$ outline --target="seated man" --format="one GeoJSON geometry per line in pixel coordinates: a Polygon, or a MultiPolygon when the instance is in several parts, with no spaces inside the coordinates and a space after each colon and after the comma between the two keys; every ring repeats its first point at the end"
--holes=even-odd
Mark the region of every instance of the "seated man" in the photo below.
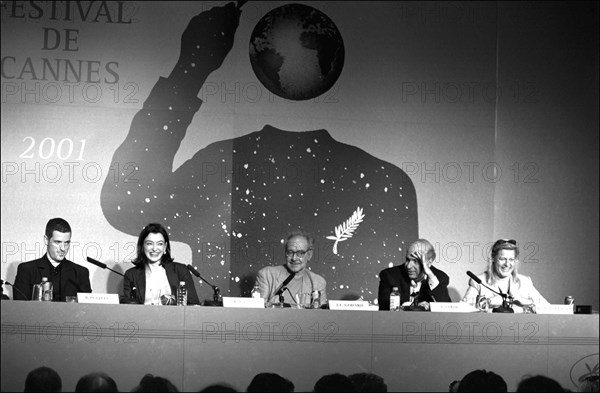
{"type": "Polygon", "coordinates": [[[444,272],[432,266],[436,256],[435,250],[430,242],[424,239],[419,239],[408,246],[405,264],[386,269],[380,272],[380,281],[378,295],[379,310],[390,310],[390,294],[393,287],[398,287],[400,295],[400,303],[404,306],[417,305],[429,310],[429,303],[433,301],[446,302],[451,302],[448,290],[449,278],[444,272]]]}
{"type": "Polygon", "coordinates": [[[47,249],[47,253],[39,259],[19,264],[15,280],[13,296],[14,300],[31,300],[33,285],[41,282],[43,277],[47,277],[49,281],[53,283],[53,301],[65,301],[65,296],[76,296],[78,292],[91,292],[91,288],[88,269],[65,259],[70,247],[71,235],[71,228],[68,222],[61,218],[53,218],[47,222],[44,239],[47,249]]]}
{"type": "Polygon", "coordinates": [[[295,231],[287,236],[284,247],[286,260],[284,265],[263,267],[258,273],[256,281],[260,289],[261,297],[267,299],[267,304],[270,305],[280,303],[280,296],[282,296],[283,302],[295,306],[300,302],[301,295],[305,293],[311,294],[315,291],[320,291],[320,296],[321,304],[327,303],[326,288],[326,282],[323,277],[306,269],[307,264],[313,256],[313,238],[308,234],[302,231],[295,231]]]}

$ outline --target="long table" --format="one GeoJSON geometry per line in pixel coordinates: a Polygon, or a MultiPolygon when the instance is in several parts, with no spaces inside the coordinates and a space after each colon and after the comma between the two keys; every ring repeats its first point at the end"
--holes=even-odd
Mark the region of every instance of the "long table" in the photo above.
{"type": "Polygon", "coordinates": [[[96,371],[106,372],[114,378],[121,391],[129,391],[136,386],[144,374],[149,373],[167,378],[183,391],[199,390],[215,382],[226,382],[243,392],[255,374],[262,372],[275,372],[291,380],[298,391],[311,391],[318,378],[333,373],[373,372],[384,378],[390,391],[447,391],[449,383],[475,369],[486,369],[502,375],[512,391],[524,374],[542,374],[554,378],[567,388],[575,391],[578,378],[598,366],[599,315],[562,315],[348,311],[277,309],[236,309],[232,308],[119,305],[1,301],[1,391],[22,391],[27,372],[44,364],[61,374],[64,391],[74,390],[77,381],[82,375],[96,371]]]}

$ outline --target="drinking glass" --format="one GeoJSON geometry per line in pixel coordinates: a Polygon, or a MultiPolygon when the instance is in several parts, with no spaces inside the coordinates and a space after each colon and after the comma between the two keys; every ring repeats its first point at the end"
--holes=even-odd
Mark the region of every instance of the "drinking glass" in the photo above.
{"type": "Polygon", "coordinates": [[[42,288],[41,284],[35,284],[33,285],[32,294],[32,298],[30,298],[34,301],[41,301],[42,299],[42,288]]]}
{"type": "Polygon", "coordinates": [[[151,304],[154,305],[162,305],[161,300],[161,290],[150,289],[150,294],[151,304]]]}
{"type": "Polygon", "coordinates": [[[309,309],[312,308],[312,297],[311,293],[303,293],[300,295],[300,299],[299,308],[305,309],[309,309]]]}

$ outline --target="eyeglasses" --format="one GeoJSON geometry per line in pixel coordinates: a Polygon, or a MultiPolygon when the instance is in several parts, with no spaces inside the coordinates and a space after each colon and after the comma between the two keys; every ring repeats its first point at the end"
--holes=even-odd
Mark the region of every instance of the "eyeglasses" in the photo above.
{"type": "Polygon", "coordinates": [[[309,249],[305,251],[304,250],[294,251],[290,250],[286,250],[285,255],[289,258],[293,258],[294,256],[295,255],[299,257],[299,258],[303,258],[307,253],[308,252],[313,249],[309,249]]]}

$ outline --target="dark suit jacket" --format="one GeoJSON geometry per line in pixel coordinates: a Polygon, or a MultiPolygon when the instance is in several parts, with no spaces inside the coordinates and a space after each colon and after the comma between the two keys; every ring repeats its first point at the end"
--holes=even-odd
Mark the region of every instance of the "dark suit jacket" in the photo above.
{"type": "MultiPolygon", "coordinates": [[[[410,297],[410,280],[406,268],[406,264],[401,265],[386,269],[380,272],[380,280],[378,294],[378,298],[379,310],[389,310],[390,305],[390,301],[389,297],[393,287],[399,287],[400,299],[401,304],[408,301],[410,297]]],[[[431,269],[439,281],[438,286],[432,290],[429,287],[427,279],[422,282],[419,294],[419,302],[424,301],[429,302],[433,301],[444,302],[451,302],[448,290],[449,278],[445,273],[431,265],[431,269]]]]}
{"type": "MultiPolygon", "coordinates": [[[[52,281],[52,274],[50,262],[45,254],[42,258],[32,261],[26,262],[19,264],[14,284],[13,300],[31,300],[33,284],[38,284],[42,281],[42,277],[48,277],[49,281],[52,281]]],[[[78,292],[84,292],[88,293],[92,292],[89,277],[89,270],[68,260],[64,259],[60,264],[61,267],[60,286],[57,291],[60,295],[58,299],[55,296],[54,301],[64,301],[66,296],[76,296],[78,292]]]]}
{"type": "MultiPolygon", "coordinates": [[[[180,281],[185,281],[188,289],[188,304],[192,305],[200,304],[195,288],[193,279],[191,274],[185,265],[177,262],[170,262],[163,265],[165,269],[172,295],[176,295],[178,286],[180,281]]],[[[145,265],[139,265],[129,269],[125,272],[124,289],[124,299],[130,299],[131,289],[130,281],[137,289],[137,300],[139,304],[144,304],[145,300],[145,292],[146,288],[145,275],[145,265]]]]}

